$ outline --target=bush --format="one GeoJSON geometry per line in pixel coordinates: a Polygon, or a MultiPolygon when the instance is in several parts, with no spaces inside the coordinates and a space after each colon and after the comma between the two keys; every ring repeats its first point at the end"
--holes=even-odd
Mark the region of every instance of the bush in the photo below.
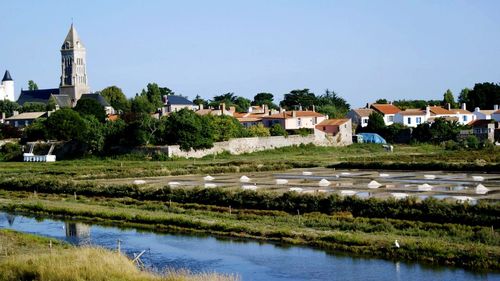
{"type": "Polygon", "coordinates": [[[21,146],[17,143],[7,143],[1,148],[0,153],[0,160],[9,161],[18,161],[22,160],[22,150],[21,146]]]}
{"type": "Polygon", "coordinates": [[[269,129],[271,136],[288,136],[288,134],[284,128],[279,124],[273,124],[269,129]]]}

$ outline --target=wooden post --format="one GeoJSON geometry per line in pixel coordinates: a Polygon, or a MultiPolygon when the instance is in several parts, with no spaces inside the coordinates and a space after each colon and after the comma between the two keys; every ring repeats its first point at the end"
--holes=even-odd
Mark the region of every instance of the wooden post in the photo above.
{"type": "Polygon", "coordinates": [[[169,201],[169,208],[171,208],[172,202],[170,198],[169,201]]]}
{"type": "Polygon", "coordinates": [[[77,196],[75,191],[74,194],[74,199],[77,200],[77,196]]]}
{"type": "Polygon", "coordinates": [[[300,213],[299,209],[297,209],[298,219],[299,225],[301,223],[300,218],[300,213]]]}
{"type": "Polygon", "coordinates": [[[117,239],[117,249],[118,253],[122,254],[121,253],[121,240],[119,239],[117,239]]]}
{"type": "Polygon", "coordinates": [[[231,215],[232,214],[231,205],[229,205],[229,214],[231,215]]]}

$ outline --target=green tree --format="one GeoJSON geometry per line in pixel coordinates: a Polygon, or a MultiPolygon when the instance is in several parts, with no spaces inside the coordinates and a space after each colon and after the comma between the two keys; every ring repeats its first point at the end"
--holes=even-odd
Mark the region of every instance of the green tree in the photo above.
{"type": "Polygon", "coordinates": [[[251,102],[249,99],[242,97],[237,97],[234,103],[234,104],[236,107],[236,111],[239,112],[247,112],[250,106],[251,106],[251,102]]]}
{"type": "Polygon", "coordinates": [[[0,100],[0,113],[5,113],[6,115],[6,117],[11,117],[14,111],[19,111],[20,107],[16,102],[14,102],[7,100],[0,100]]]}
{"type": "Polygon", "coordinates": [[[462,89],[458,98],[458,101],[460,104],[467,103],[469,98],[468,98],[470,90],[469,88],[466,88],[462,89]]]}
{"type": "Polygon", "coordinates": [[[297,110],[300,106],[304,109],[310,108],[317,103],[317,99],[314,93],[310,92],[309,89],[303,89],[301,90],[293,90],[289,93],[284,95],[284,100],[280,102],[281,106],[288,110],[297,110]]]}
{"type": "Polygon", "coordinates": [[[316,103],[318,112],[329,116],[329,118],[342,118],[348,113],[350,109],[350,105],[346,101],[346,100],[339,96],[335,91],[331,91],[328,89],[326,89],[324,94],[318,97],[316,103]]]}
{"type": "Polygon", "coordinates": [[[412,134],[412,140],[422,143],[428,142],[432,139],[430,124],[428,123],[423,123],[418,125],[417,126],[417,127],[413,129],[412,134]]]}
{"type": "Polygon", "coordinates": [[[39,102],[28,102],[24,103],[21,109],[22,112],[41,112],[46,111],[47,107],[47,105],[43,103],[39,102]]]}
{"type": "Polygon", "coordinates": [[[445,107],[448,104],[450,104],[451,108],[456,108],[457,106],[454,96],[451,90],[449,89],[447,89],[443,96],[443,101],[442,103],[445,107]]]}
{"type": "Polygon", "coordinates": [[[192,111],[187,109],[181,109],[180,111],[174,112],[167,117],[167,123],[165,132],[167,136],[167,141],[171,144],[178,144],[182,150],[186,151],[192,149],[201,149],[213,147],[213,132],[208,118],[204,118],[192,111]]]}
{"type": "Polygon", "coordinates": [[[231,106],[235,105],[237,97],[234,93],[230,92],[228,92],[228,93],[212,97],[214,98],[209,102],[209,106],[216,107],[223,103],[225,104],[226,108],[228,108],[231,106]]]}
{"type": "Polygon", "coordinates": [[[78,100],[77,104],[74,109],[76,111],[82,115],[90,115],[95,117],[98,121],[103,122],[105,121],[106,117],[106,113],[104,109],[101,104],[97,101],[93,99],[87,98],[80,98],[82,99],[78,100]]]}
{"type": "Polygon", "coordinates": [[[237,138],[242,136],[244,128],[239,121],[235,118],[231,116],[223,115],[221,116],[207,115],[202,117],[209,120],[210,127],[212,128],[214,141],[218,142],[222,141],[226,141],[232,138],[237,138]]]}
{"type": "Polygon", "coordinates": [[[167,87],[159,87],[160,92],[161,96],[175,95],[175,92],[174,92],[170,89],[167,87]]]}
{"type": "Polygon", "coordinates": [[[288,136],[288,134],[286,130],[279,124],[278,123],[274,123],[269,129],[271,137],[272,136],[288,136]]]}
{"type": "Polygon", "coordinates": [[[64,108],[54,112],[47,118],[46,123],[48,138],[66,141],[73,140],[82,140],[86,133],[87,129],[87,123],[83,119],[78,112],[71,109],[64,108]]]}
{"type": "Polygon", "coordinates": [[[32,80],[29,80],[28,83],[28,88],[30,91],[37,90],[39,89],[37,84],[32,80]]]}
{"type": "Polygon", "coordinates": [[[48,132],[46,126],[46,118],[40,118],[38,119],[37,119],[31,124],[24,129],[24,132],[26,137],[28,141],[32,141],[45,140],[48,138],[48,132]]]}
{"type": "Polygon", "coordinates": [[[388,104],[389,102],[388,103],[387,99],[383,98],[384,99],[380,99],[376,100],[376,102],[374,103],[379,104],[388,104]]]}
{"type": "Polygon", "coordinates": [[[260,106],[267,105],[269,109],[278,109],[278,107],[274,102],[274,97],[272,93],[262,92],[255,95],[253,100],[251,104],[252,105],[256,106],[260,106]]]}
{"type": "Polygon", "coordinates": [[[203,105],[204,108],[208,106],[208,102],[202,98],[201,99],[200,95],[196,95],[195,99],[193,101],[194,104],[200,106],[198,105],[203,105]]]}
{"type": "Polygon", "coordinates": [[[154,109],[153,111],[163,106],[162,93],[159,86],[155,83],[149,83],[146,90],[142,89],[141,96],[145,96],[149,102],[150,103],[151,103],[154,109]]]}
{"type": "Polygon", "coordinates": [[[461,127],[456,121],[449,121],[443,118],[436,118],[431,125],[430,129],[431,141],[434,143],[441,143],[450,140],[457,141],[457,138],[460,131],[461,127]]]}
{"type": "Polygon", "coordinates": [[[248,135],[254,137],[267,137],[271,135],[270,132],[269,128],[264,127],[263,124],[259,124],[251,126],[247,129],[248,131],[248,135]]]}
{"type": "Polygon", "coordinates": [[[123,112],[127,112],[130,111],[130,103],[120,88],[116,86],[111,86],[102,90],[100,93],[109,103],[115,110],[123,112]]]}
{"type": "Polygon", "coordinates": [[[134,99],[131,100],[131,112],[137,114],[148,114],[155,111],[156,107],[150,102],[146,96],[137,95],[134,99]]]}
{"type": "Polygon", "coordinates": [[[369,132],[383,134],[384,131],[386,127],[384,120],[382,115],[377,112],[373,111],[369,116],[369,118],[367,126],[365,130],[367,132],[369,132]]]}
{"type": "Polygon", "coordinates": [[[474,110],[475,107],[478,107],[482,109],[492,109],[494,105],[500,104],[500,84],[490,83],[486,82],[484,83],[480,83],[476,84],[472,90],[468,92],[467,99],[467,108],[470,110],[474,110]]]}
{"type": "Polygon", "coordinates": [[[82,118],[86,124],[87,129],[84,133],[81,142],[83,146],[83,150],[87,153],[92,154],[99,154],[103,151],[105,140],[104,125],[96,118],[92,115],[86,115],[82,118]]]}

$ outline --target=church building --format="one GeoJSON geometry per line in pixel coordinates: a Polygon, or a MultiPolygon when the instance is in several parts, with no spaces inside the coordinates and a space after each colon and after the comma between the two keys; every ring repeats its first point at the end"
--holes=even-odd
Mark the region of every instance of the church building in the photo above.
{"type": "Polygon", "coordinates": [[[86,66],[86,49],[77,32],[72,23],[70,29],[61,47],[61,72],[59,88],[34,90],[22,90],[19,98],[17,102],[21,106],[28,102],[35,102],[48,104],[50,102],[54,102],[58,108],[67,107],[74,107],[80,98],[86,98],[96,99],[102,106],[107,109],[111,106],[98,94],[92,94],[88,85],[88,80],[86,66]]]}

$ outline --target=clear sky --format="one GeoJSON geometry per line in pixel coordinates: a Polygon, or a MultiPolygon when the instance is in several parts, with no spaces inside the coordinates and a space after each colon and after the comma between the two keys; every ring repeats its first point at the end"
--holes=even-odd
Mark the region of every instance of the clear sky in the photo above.
{"type": "Polygon", "coordinates": [[[87,49],[87,69],[90,87],[95,91],[111,85],[118,85],[129,98],[146,86],[148,82],[154,82],[192,98],[197,94],[207,98],[228,92],[249,98],[262,91],[273,93],[278,100],[291,89],[308,88],[317,94],[323,93],[326,88],[333,89],[356,108],[378,98],[397,99],[441,99],[446,89],[450,88],[456,96],[463,87],[472,87],[477,82],[500,82],[500,1],[431,1],[376,1],[290,0],[206,1],[100,0],[60,1],[50,0],[12,1],[2,0],[0,23],[0,72],[9,69],[16,84],[16,98],[22,87],[27,88],[27,80],[33,80],[42,88],[58,87],[60,74],[60,48],[73,19],[76,28],[87,49]]]}

